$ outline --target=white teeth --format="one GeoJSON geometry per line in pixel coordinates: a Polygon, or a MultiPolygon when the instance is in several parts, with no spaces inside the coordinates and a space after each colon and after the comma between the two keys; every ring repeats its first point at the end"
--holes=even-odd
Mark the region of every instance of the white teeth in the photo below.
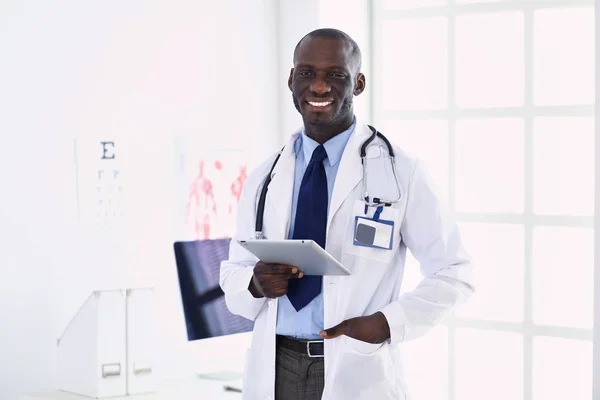
{"type": "Polygon", "coordinates": [[[310,105],[318,107],[324,107],[329,105],[333,102],[309,102],[310,105]]]}

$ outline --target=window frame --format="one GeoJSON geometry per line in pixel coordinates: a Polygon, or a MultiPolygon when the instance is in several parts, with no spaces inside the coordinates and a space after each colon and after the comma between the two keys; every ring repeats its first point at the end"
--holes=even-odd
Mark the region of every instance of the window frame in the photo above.
{"type": "MultiPolygon", "coordinates": [[[[534,228],[542,226],[559,227],[594,228],[594,216],[548,215],[536,215],[533,211],[533,163],[534,157],[533,134],[535,118],[549,116],[576,116],[595,117],[595,104],[543,106],[533,104],[533,79],[534,13],[539,10],[554,9],[571,9],[594,6],[594,0],[509,0],[485,3],[456,4],[456,0],[448,0],[446,5],[402,10],[383,10],[382,0],[370,0],[370,18],[372,83],[370,95],[371,114],[374,124],[381,126],[387,120],[443,120],[448,122],[448,202],[451,210],[455,212],[458,222],[495,223],[517,224],[524,227],[524,320],[518,323],[451,316],[443,324],[447,327],[448,349],[448,400],[456,400],[456,329],[471,328],[480,330],[519,333],[523,338],[523,400],[533,399],[533,339],[537,336],[542,336],[589,341],[593,340],[593,329],[541,325],[533,323],[533,301],[532,286],[533,258],[532,249],[534,228]],[[456,16],[477,13],[493,13],[519,10],[524,16],[524,104],[520,107],[497,107],[474,109],[461,109],[456,106],[455,67],[456,43],[455,38],[456,16]],[[464,118],[521,118],[524,122],[525,157],[524,176],[524,210],[523,214],[456,212],[456,121],[464,118]],[[383,21],[421,18],[426,17],[446,17],[448,33],[447,106],[443,109],[385,111],[382,104],[384,83],[382,64],[377,60],[382,60],[382,41],[383,21]]],[[[600,177],[596,176],[596,183],[600,177]]]]}

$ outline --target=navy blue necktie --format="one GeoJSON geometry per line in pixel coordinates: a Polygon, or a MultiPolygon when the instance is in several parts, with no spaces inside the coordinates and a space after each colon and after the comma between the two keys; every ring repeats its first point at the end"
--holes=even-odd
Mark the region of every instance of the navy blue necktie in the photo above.
{"type": "MultiPolygon", "coordinates": [[[[323,145],[319,145],[314,151],[303,177],[299,191],[296,212],[293,239],[311,239],[317,243],[325,249],[328,202],[328,189],[326,173],[323,162],[327,155],[323,145]]],[[[299,311],[309,303],[322,291],[322,276],[305,276],[300,279],[290,279],[287,296],[294,308],[299,311]]]]}

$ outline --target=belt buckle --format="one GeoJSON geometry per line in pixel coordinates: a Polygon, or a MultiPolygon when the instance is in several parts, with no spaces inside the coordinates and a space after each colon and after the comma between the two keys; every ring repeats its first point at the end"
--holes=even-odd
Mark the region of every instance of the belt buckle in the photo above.
{"type": "Polygon", "coordinates": [[[314,341],[307,341],[306,343],[307,349],[307,353],[309,357],[314,358],[320,358],[324,357],[324,353],[323,355],[315,355],[311,354],[310,349],[310,344],[313,343],[325,343],[321,340],[318,340],[314,341]]]}

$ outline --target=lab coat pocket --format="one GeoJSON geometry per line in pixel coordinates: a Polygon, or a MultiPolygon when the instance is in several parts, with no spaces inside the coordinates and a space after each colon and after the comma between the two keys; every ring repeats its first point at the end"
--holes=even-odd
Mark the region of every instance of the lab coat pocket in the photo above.
{"type": "Polygon", "coordinates": [[[382,343],[375,344],[366,342],[344,335],[344,341],[347,346],[360,353],[364,354],[368,354],[372,353],[381,347],[384,344],[382,343]]]}
{"type": "MultiPolygon", "coordinates": [[[[386,263],[390,262],[397,248],[400,241],[400,234],[401,214],[398,209],[385,206],[380,216],[380,220],[392,221],[394,225],[392,232],[392,249],[385,249],[372,247],[360,246],[354,244],[355,222],[354,217],[358,216],[365,216],[364,211],[364,202],[356,200],[353,209],[354,212],[352,220],[348,227],[343,250],[346,254],[353,255],[360,258],[386,263]]],[[[366,217],[372,218],[375,209],[369,207],[366,217]]]]}
{"type": "Polygon", "coordinates": [[[339,360],[339,370],[335,380],[340,383],[336,388],[335,399],[346,399],[369,400],[373,399],[384,400],[396,400],[400,398],[389,348],[387,343],[374,344],[363,342],[344,335],[343,346],[339,360]]]}

